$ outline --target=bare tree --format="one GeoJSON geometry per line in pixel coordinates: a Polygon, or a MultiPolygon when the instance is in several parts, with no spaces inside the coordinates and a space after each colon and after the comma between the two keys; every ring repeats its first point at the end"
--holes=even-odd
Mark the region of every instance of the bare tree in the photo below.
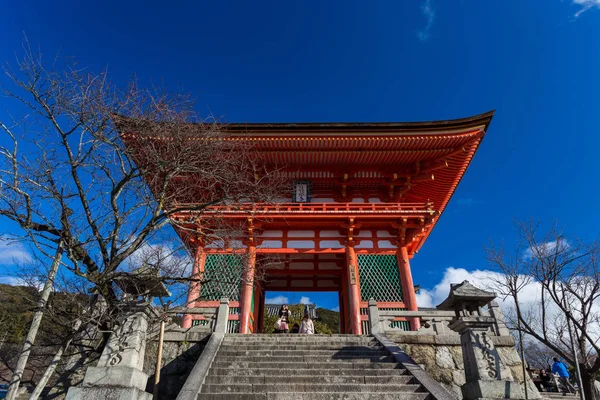
{"type": "Polygon", "coordinates": [[[530,340],[524,343],[524,351],[525,357],[528,363],[529,367],[536,368],[547,369],[551,367],[552,363],[552,359],[555,355],[554,351],[553,351],[546,346],[537,341],[530,340]]]}
{"type": "MultiPolygon", "coordinates": [[[[24,58],[19,61],[16,69],[4,69],[13,86],[4,89],[4,94],[19,103],[21,114],[0,118],[0,215],[16,223],[23,233],[13,235],[28,239],[42,258],[55,259],[57,252],[62,249],[61,268],[78,279],[80,289],[98,295],[107,304],[106,323],[118,311],[120,299],[114,281],[128,274],[127,261],[148,244],[174,240],[172,225],[184,236],[207,241],[218,239],[223,233],[244,228],[217,222],[219,216],[211,213],[210,224],[203,222],[202,215],[212,206],[228,202],[237,203],[265,202],[280,195],[277,176],[265,168],[250,146],[228,139],[226,127],[212,120],[207,121],[196,116],[190,98],[181,95],[171,96],[159,90],[143,90],[132,80],[125,90],[120,90],[110,82],[106,72],[94,73],[68,60],[57,60],[60,70],[46,69],[41,56],[26,46],[24,58]]],[[[185,267],[161,276],[168,282],[201,281],[202,277],[187,276],[185,267]]],[[[12,400],[20,379],[20,370],[26,361],[26,348],[7,397],[12,400]]],[[[27,346],[33,345],[36,335],[32,331],[27,346]]]]}
{"type": "Polygon", "coordinates": [[[487,249],[488,259],[502,271],[504,277],[496,282],[497,290],[514,301],[514,311],[509,319],[511,327],[536,340],[572,365],[578,360],[584,393],[587,399],[595,399],[594,382],[600,370],[600,344],[600,273],[598,259],[598,242],[588,243],[564,238],[560,229],[555,225],[545,235],[539,236],[539,224],[534,222],[517,224],[519,240],[512,256],[508,256],[504,249],[492,246],[487,249]],[[532,285],[538,289],[538,296],[535,300],[523,299],[524,288],[532,285]],[[573,327],[574,351],[572,350],[569,324],[573,327]]]}

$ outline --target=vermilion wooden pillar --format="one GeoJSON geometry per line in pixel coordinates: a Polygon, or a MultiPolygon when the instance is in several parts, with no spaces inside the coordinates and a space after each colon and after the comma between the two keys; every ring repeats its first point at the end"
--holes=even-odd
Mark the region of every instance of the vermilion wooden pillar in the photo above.
{"type": "MultiPolygon", "coordinates": [[[[192,272],[191,279],[196,279],[200,280],[204,271],[206,256],[202,246],[198,245],[196,251],[192,272]]],[[[199,300],[201,291],[200,281],[192,281],[189,286],[188,294],[186,302],[186,307],[191,308],[195,307],[195,302],[199,300]]],[[[193,319],[193,315],[187,314],[183,317],[182,326],[184,328],[191,328],[193,319]]]]}
{"type": "Polygon", "coordinates": [[[346,245],[346,259],[347,277],[346,284],[348,285],[349,307],[347,314],[350,320],[350,333],[355,334],[362,334],[360,314],[360,287],[358,270],[357,259],[354,248],[350,245],[346,245]]]}
{"type": "Polygon", "coordinates": [[[250,314],[252,311],[251,307],[252,303],[252,298],[254,278],[256,255],[255,246],[249,244],[245,267],[244,269],[240,297],[240,304],[241,308],[240,313],[240,334],[246,334],[250,333],[250,314]]]}
{"type": "MultiPolygon", "coordinates": [[[[418,309],[416,296],[410,266],[408,253],[406,247],[399,247],[396,253],[402,287],[403,299],[406,309],[410,311],[417,311],[418,309]]],[[[418,330],[420,327],[420,318],[411,318],[409,319],[412,330],[418,330]]]]}

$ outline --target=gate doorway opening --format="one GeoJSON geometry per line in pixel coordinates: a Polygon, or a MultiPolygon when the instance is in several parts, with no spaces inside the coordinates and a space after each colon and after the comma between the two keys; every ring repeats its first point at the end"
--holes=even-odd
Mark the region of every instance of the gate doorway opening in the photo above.
{"type": "Polygon", "coordinates": [[[262,309],[262,320],[259,325],[259,331],[263,333],[273,333],[275,329],[274,325],[279,317],[278,313],[283,304],[288,305],[292,315],[289,325],[290,333],[298,333],[294,328],[295,324],[299,325],[305,313],[308,313],[314,323],[317,334],[340,333],[342,328],[340,316],[340,292],[309,292],[265,291],[265,303],[262,309]]]}

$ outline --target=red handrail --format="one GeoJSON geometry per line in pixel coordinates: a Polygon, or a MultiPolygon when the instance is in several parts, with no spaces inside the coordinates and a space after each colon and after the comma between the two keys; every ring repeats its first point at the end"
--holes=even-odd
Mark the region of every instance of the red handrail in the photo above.
{"type": "Polygon", "coordinates": [[[371,213],[410,212],[433,212],[432,203],[275,203],[273,204],[247,204],[225,205],[218,205],[209,207],[204,211],[207,213],[298,213],[365,212],[371,213]]]}

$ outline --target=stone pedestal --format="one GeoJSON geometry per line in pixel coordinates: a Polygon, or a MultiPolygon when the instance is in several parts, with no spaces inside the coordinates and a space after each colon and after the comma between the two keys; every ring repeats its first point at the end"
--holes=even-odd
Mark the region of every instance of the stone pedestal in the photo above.
{"type": "Polygon", "coordinates": [[[148,400],[152,399],[152,394],[145,392],[148,375],[142,372],[144,355],[146,346],[146,336],[148,325],[149,306],[144,305],[132,308],[123,322],[112,333],[96,367],[88,367],[81,387],[70,388],[67,394],[67,400],[103,400],[107,399],[148,400]]]}
{"type": "Polygon", "coordinates": [[[465,384],[461,386],[462,395],[465,400],[487,399],[524,399],[525,397],[518,382],[514,381],[511,371],[503,362],[490,337],[496,326],[496,319],[482,313],[481,307],[491,302],[496,298],[494,293],[484,291],[473,286],[467,280],[462,283],[451,285],[450,295],[443,303],[439,305],[437,309],[451,310],[455,311],[457,317],[447,326],[452,330],[460,334],[460,338],[465,372],[465,384]]]}
{"type": "Polygon", "coordinates": [[[489,329],[495,323],[493,318],[482,316],[477,317],[462,317],[452,322],[448,327],[460,334],[466,382],[461,388],[463,398],[468,400],[485,398],[492,399],[504,398],[511,399],[525,399],[519,384],[513,380],[511,372],[502,361],[489,335],[489,329]]]}

